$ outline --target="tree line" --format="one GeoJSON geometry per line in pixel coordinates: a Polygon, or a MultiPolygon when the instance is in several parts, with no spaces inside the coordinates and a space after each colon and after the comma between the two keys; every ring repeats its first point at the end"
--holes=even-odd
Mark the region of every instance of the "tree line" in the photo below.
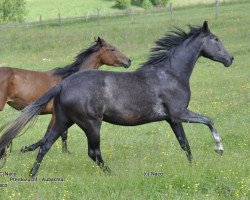
{"type": "Polygon", "coordinates": [[[115,0],[116,2],[115,7],[119,8],[120,9],[125,9],[131,6],[132,5],[138,6],[146,9],[153,7],[165,7],[167,3],[170,0],[115,0]]]}
{"type": "Polygon", "coordinates": [[[0,22],[11,21],[16,21],[20,22],[24,20],[24,17],[26,13],[26,6],[25,8],[26,3],[25,0],[0,0],[0,22]]]}

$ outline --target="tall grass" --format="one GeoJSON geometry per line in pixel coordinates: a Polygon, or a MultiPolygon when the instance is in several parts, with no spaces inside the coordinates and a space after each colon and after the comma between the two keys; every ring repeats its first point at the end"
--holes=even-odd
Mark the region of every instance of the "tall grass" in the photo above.
{"type": "MultiPolygon", "coordinates": [[[[190,105],[191,110],[207,115],[214,119],[216,126],[222,137],[225,150],[223,157],[217,155],[213,150],[213,142],[212,137],[207,127],[195,124],[185,124],[184,127],[189,140],[194,159],[192,165],[189,164],[169,126],[164,122],[153,123],[135,127],[124,127],[103,123],[101,131],[101,145],[103,158],[113,171],[113,175],[106,177],[87,156],[87,147],[85,135],[78,127],[74,126],[69,130],[69,145],[70,155],[62,155],[61,150],[61,141],[57,141],[44,159],[38,175],[39,182],[22,182],[10,181],[8,176],[0,176],[0,183],[8,183],[8,188],[1,188],[0,199],[136,199],[249,199],[249,132],[250,68],[249,44],[250,34],[249,14],[250,4],[247,0],[242,3],[224,4],[221,8],[219,19],[214,19],[214,8],[210,6],[202,6],[198,8],[185,8],[179,9],[175,12],[174,21],[170,22],[168,13],[160,13],[134,16],[134,23],[127,17],[101,20],[99,27],[96,21],[76,23],[69,23],[62,26],[47,26],[32,28],[8,29],[0,31],[0,43],[1,47],[0,60],[1,65],[8,65],[16,67],[37,70],[46,70],[68,64],[81,48],[89,46],[95,36],[100,36],[115,45],[132,58],[133,66],[128,70],[135,70],[139,64],[147,59],[150,49],[153,45],[153,41],[161,37],[174,26],[179,26],[185,28],[187,24],[202,24],[204,20],[208,20],[210,28],[220,39],[234,57],[235,61],[232,67],[226,68],[221,64],[202,58],[198,62],[191,78],[192,99],[190,105]],[[42,181],[42,177],[47,178],[63,177],[63,182],[42,181]],[[144,176],[144,172],[161,172],[163,176],[144,176]]],[[[1,172],[15,172],[17,177],[28,178],[28,174],[38,151],[20,155],[19,150],[21,146],[33,143],[43,136],[50,119],[48,115],[39,117],[37,124],[22,136],[14,140],[13,151],[1,172]]],[[[14,119],[18,112],[7,106],[0,114],[1,125],[9,120],[14,119]]],[[[101,69],[125,71],[121,68],[111,68],[106,66],[101,69]]]]}

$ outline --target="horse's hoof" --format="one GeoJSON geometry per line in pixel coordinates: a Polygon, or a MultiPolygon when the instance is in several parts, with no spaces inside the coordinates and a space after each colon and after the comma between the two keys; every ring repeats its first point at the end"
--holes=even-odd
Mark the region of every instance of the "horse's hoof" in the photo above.
{"type": "Polygon", "coordinates": [[[192,163],[192,159],[193,159],[191,154],[189,158],[188,156],[188,160],[191,165],[192,163]]]}
{"type": "Polygon", "coordinates": [[[192,158],[193,160],[192,154],[190,152],[186,152],[186,155],[188,160],[191,165],[192,162],[192,158]]]}
{"type": "Polygon", "coordinates": [[[69,154],[70,156],[71,152],[66,149],[62,149],[62,153],[65,154],[69,154]]]}
{"type": "Polygon", "coordinates": [[[108,166],[104,166],[102,169],[105,174],[107,175],[111,175],[111,170],[108,166]]]}
{"type": "Polygon", "coordinates": [[[22,152],[20,153],[24,153],[28,152],[28,147],[27,146],[23,146],[20,151],[22,152]]]}
{"type": "Polygon", "coordinates": [[[38,170],[31,169],[30,173],[29,174],[30,177],[34,177],[36,175],[37,171],[38,170]]]}
{"type": "Polygon", "coordinates": [[[219,155],[223,155],[223,149],[215,149],[215,152],[219,154],[219,155]]]}
{"type": "Polygon", "coordinates": [[[7,158],[5,157],[3,158],[1,158],[0,161],[0,169],[3,168],[6,162],[7,158]]]}
{"type": "Polygon", "coordinates": [[[29,176],[32,177],[34,177],[36,174],[37,173],[31,172],[30,172],[29,176]]]}

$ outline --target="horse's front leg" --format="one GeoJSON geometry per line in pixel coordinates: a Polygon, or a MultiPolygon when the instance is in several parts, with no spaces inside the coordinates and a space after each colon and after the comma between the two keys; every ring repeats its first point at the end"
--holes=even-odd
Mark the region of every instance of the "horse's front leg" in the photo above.
{"type": "Polygon", "coordinates": [[[187,109],[181,114],[181,115],[177,117],[177,120],[184,122],[193,123],[200,123],[204,124],[208,126],[211,132],[213,137],[216,144],[215,149],[216,152],[222,155],[223,151],[223,147],[221,138],[215,127],[213,122],[209,117],[203,116],[197,113],[195,113],[187,109]]]}
{"type": "Polygon", "coordinates": [[[183,128],[182,123],[174,123],[170,121],[168,121],[181,147],[185,152],[190,163],[191,163],[192,159],[192,156],[189,144],[187,139],[183,128]]]}

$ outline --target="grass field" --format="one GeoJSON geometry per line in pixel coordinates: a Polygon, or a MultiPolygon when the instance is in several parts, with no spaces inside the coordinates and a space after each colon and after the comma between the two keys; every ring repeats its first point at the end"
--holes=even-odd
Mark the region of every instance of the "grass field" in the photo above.
{"type": "MultiPolygon", "coordinates": [[[[88,14],[89,12],[89,15],[97,15],[97,9],[99,9],[100,14],[104,14],[118,12],[121,10],[114,8],[115,2],[111,0],[70,0],[72,1],[66,0],[27,0],[27,8],[28,12],[26,18],[30,21],[34,21],[39,20],[40,15],[41,15],[43,20],[58,18],[58,13],[60,13],[63,18],[70,17],[75,17],[84,16],[88,14]]],[[[141,8],[134,6],[131,8],[134,10],[142,10],[141,8]]]]}
{"type": "MultiPolygon", "coordinates": [[[[84,16],[88,14],[91,15],[97,15],[97,9],[99,9],[100,14],[103,14],[119,12],[120,10],[114,7],[116,1],[112,0],[57,0],[26,0],[27,10],[26,20],[31,21],[38,21],[41,15],[43,20],[45,20],[58,18],[58,13],[60,13],[62,18],[84,16]]],[[[173,3],[174,7],[187,6],[198,4],[214,3],[214,0],[174,0],[173,3]]],[[[131,6],[132,11],[143,10],[142,8],[135,6],[131,6]]],[[[223,0],[223,2],[233,1],[231,0],[223,0]]]]}
{"type": "MultiPolygon", "coordinates": [[[[41,71],[68,64],[80,49],[89,46],[95,36],[100,36],[118,47],[132,58],[133,64],[129,70],[134,70],[138,68],[139,64],[147,59],[150,49],[153,45],[153,41],[161,37],[174,26],[179,26],[186,29],[188,24],[202,24],[204,20],[208,20],[211,29],[220,39],[224,45],[235,58],[233,66],[226,68],[221,64],[202,58],[198,62],[191,78],[192,99],[190,105],[191,110],[210,116],[214,121],[223,141],[225,152],[222,157],[217,155],[213,150],[214,144],[209,129],[203,125],[189,124],[184,125],[194,158],[190,166],[174,135],[167,124],[163,122],[154,123],[135,127],[124,127],[103,123],[101,131],[101,143],[103,158],[114,173],[110,176],[105,176],[88,157],[86,139],[79,127],[73,126],[69,131],[69,145],[70,155],[62,155],[61,150],[61,140],[56,142],[44,159],[37,177],[41,180],[37,182],[18,182],[10,181],[8,176],[0,176],[0,183],[7,184],[7,187],[0,188],[0,199],[143,199],[217,199],[249,199],[250,195],[249,151],[250,109],[250,85],[249,81],[250,73],[250,49],[249,45],[250,37],[250,1],[238,1],[238,3],[222,4],[219,19],[214,19],[214,7],[209,6],[191,7],[175,10],[174,21],[170,22],[168,13],[157,13],[134,16],[134,24],[128,16],[102,19],[99,26],[96,21],[72,23],[68,23],[61,26],[54,25],[31,28],[9,29],[0,29],[0,42],[1,46],[0,65],[4,65],[41,71]],[[57,178],[65,178],[62,182],[41,181],[42,178],[57,178]],[[162,172],[163,176],[144,176],[144,172],[162,172]]],[[[14,140],[13,152],[8,159],[5,167],[0,172],[15,172],[17,177],[27,178],[38,151],[20,155],[19,150],[21,146],[33,143],[42,137],[50,120],[50,116],[41,116],[34,127],[30,129],[23,135],[14,140]]],[[[0,114],[1,125],[17,116],[18,112],[7,106],[0,114]]],[[[106,67],[102,70],[126,71],[126,69],[106,67]]]]}

